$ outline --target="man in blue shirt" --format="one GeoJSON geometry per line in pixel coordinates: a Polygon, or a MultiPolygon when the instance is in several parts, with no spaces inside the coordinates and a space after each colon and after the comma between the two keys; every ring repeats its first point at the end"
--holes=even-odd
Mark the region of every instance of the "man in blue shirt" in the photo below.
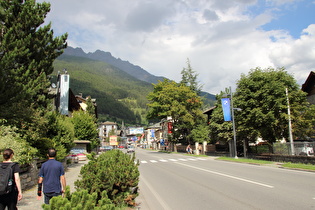
{"type": "Polygon", "coordinates": [[[43,186],[44,200],[45,204],[49,204],[50,199],[55,196],[58,196],[63,194],[66,188],[66,182],[64,168],[61,162],[55,160],[56,154],[56,150],[52,148],[48,150],[48,160],[44,163],[43,163],[39,173],[38,188],[38,198],[40,201],[42,194],[42,184],[43,186]]]}

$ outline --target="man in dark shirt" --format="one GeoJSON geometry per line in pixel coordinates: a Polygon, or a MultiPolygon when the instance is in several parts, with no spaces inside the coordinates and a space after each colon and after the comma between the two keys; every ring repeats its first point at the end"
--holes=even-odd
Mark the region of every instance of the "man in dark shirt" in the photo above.
{"type": "Polygon", "coordinates": [[[49,158],[42,166],[39,173],[38,188],[38,199],[41,199],[42,193],[41,194],[42,186],[43,185],[44,200],[45,204],[49,204],[50,199],[55,196],[58,196],[63,194],[66,188],[66,182],[64,169],[62,163],[56,160],[55,161],[56,154],[56,150],[52,148],[48,150],[48,158],[49,158]]]}

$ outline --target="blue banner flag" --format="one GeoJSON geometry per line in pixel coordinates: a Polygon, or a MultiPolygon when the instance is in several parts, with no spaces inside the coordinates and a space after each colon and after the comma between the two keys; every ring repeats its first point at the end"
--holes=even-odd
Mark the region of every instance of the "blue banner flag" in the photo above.
{"type": "Polygon", "coordinates": [[[223,112],[224,117],[224,121],[229,121],[233,120],[231,118],[231,111],[230,102],[230,98],[222,98],[221,100],[223,112]]]}

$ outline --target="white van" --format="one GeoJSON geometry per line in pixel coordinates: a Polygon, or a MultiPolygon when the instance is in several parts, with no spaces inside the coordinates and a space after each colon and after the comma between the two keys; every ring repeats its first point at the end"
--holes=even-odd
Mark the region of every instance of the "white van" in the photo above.
{"type": "Polygon", "coordinates": [[[308,142],[295,142],[294,145],[295,154],[297,155],[310,156],[314,156],[314,151],[313,144],[308,142]]]}

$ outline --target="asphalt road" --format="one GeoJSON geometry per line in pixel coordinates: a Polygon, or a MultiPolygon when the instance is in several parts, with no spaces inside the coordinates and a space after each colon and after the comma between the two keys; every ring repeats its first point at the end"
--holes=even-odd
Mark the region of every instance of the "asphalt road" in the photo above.
{"type": "Polygon", "coordinates": [[[250,209],[275,209],[279,210],[283,209],[287,210],[294,209],[315,209],[315,173],[272,167],[229,162],[216,160],[211,157],[199,158],[176,154],[168,154],[136,148],[136,156],[140,163],[139,169],[140,171],[140,195],[138,199],[140,203],[140,209],[147,210],[177,210],[231,209],[235,210],[239,209],[243,210],[250,209]]]}

